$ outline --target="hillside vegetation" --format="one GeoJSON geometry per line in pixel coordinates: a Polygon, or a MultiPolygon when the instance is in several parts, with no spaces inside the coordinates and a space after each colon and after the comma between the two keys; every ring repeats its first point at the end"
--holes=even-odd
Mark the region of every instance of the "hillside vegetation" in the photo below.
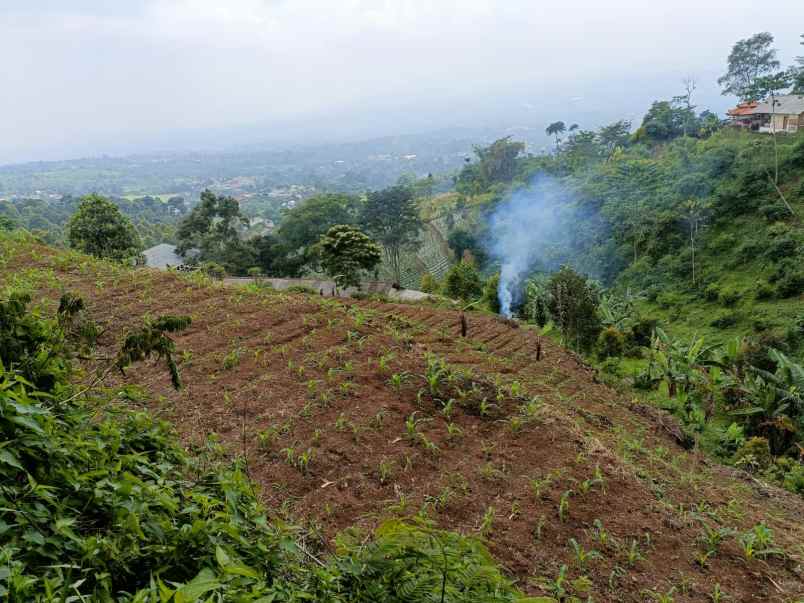
{"type": "Polygon", "coordinates": [[[102,600],[321,601],[514,601],[524,593],[541,600],[798,601],[803,594],[804,510],[802,499],[740,471],[720,466],[692,448],[674,418],[600,383],[584,360],[533,331],[478,312],[468,314],[468,338],[457,337],[459,313],[432,307],[278,293],[256,287],[228,288],[203,277],[132,269],[39,245],[27,236],[16,234],[1,238],[2,299],[26,293],[41,316],[54,316],[65,291],[84,300],[78,331],[96,342],[71,361],[77,369],[50,384],[26,385],[13,366],[4,368],[4,419],[4,507],[0,539],[8,568],[0,582],[14,600],[50,600],[73,593],[102,600]],[[105,370],[127,336],[165,314],[191,317],[191,325],[172,335],[183,389],[175,390],[161,360],[138,363],[121,373],[105,370]],[[36,389],[43,391],[31,400],[19,397],[36,389]]]}

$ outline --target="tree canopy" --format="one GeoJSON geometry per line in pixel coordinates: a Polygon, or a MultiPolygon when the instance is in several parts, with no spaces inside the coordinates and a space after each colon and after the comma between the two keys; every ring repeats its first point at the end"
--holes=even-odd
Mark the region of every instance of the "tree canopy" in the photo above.
{"type": "Polygon", "coordinates": [[[776,58],[777,51],[772,46],[774,39],[773,35],[767,32],[761,32],[735,43],[728,57],[726,73],[718,79],[723,95],[734,95],[744,101],[757,100],[757,90],[756,83],[759,78],[770,74],[779,67],[780,63],[776,58]]]}
{"type": "Polygon", "coordinates": [[[382,245],[383,251],[398,284],[401,279],[400,257],[402,252],[416,241],[421,224],[421,220],[413,191],[409,187],[397,185],[386,189],[369,193],[361,214],[360,222],[374,239],[382,245]]]}
{"type": "Polygon", "coordinates": [[[191,250],[198,250],[198,255],[193,257],[193,261],[214,261],[230,269],[253,265],[252,250],[239,239],[238,228],[247,222],[241,214],[239,204],[236,199],[227,196],[217,195],[209,190],[201,192],[200,203],[180,222],[177,233],[177,252],[186,257],[191,250]]]}
{"type": "Polygon", "coordinates": [[[317,247],[320,257],[321,265],[327,275],[333,278],[339,287],[360,287],[360,274],[363,270],[368,271],[374,269],[379,263],[381,259],[381,250],[379,246],[360,230],[350,225],[334,225],[321,237],[317,247]]]}
{"type": "Polygon", "coordinates": [[[100,258],[120,260],[137,255],[143,249],[140,239],[131,222],[117,207],[106,198],[96,194],[84,196],[77,210],[70,219],[68,225],[68,240],[71,247],[100,258]]]}
{"type": "Polygon", "coordinates": [[[306,199],[294,207],[284,211],[278,233],[282,241],[291,250],[300,252],[308,260],[312,254],[311,249],[333,225],[354,224],[357,218],[361,200],[357,196],[342,194],[321,194],[306,199]]]}

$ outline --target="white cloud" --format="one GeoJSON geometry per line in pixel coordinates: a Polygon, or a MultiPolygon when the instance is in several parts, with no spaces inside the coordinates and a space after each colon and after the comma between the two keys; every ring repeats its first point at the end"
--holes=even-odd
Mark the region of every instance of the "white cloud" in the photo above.
{"type": "Polygon", "coordinates": [[[702,97],[717,99],[714,81],[734,40],[765,29],[774,32],[784,61],[790,61],[798,49],[801,19],[789,18],[804,11],[799,0],[779,0],[772,12],[752,0],[651,2],[633,0],[545,2],[538,0],[152,0],[113,2],[99,0],[5,0],[0,17],[0,51],[6,59],[6,93],[0,99],[0,160],[46,151],[55,156],[81,143],[95,153],[124,139],[144,143],[169,131],[256,123],[267,124],[340,115],[359,122],[363,116],[391,131],[413,117],[433,127],[447,125],[459,115],[466,119],[505,118],[511,104],[535,116],[526,106],[593,108],[604,97],[612,115],[621,101],[624,115],[635,110],[628,99],[654,93],[672,95],[684,74],[698,75],[702,97]]]}

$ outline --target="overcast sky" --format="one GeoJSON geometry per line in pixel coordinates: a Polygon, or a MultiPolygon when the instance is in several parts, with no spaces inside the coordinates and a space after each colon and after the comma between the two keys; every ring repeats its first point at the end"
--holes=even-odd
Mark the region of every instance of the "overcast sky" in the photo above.
{"type": "Polygon", "coordinates": [[[722,73],[731,44],[760,30],[773,32],[784,65],[803,52],[799,37],[804,31],[804,0],[777,0],[771,4],[754,0],[607,0],[454,0],[0,0],[0,47],[4,78],[0,100],[0,162],[60,158],[153,149],[278,140],[312,143],[325,139],[352,138],[472,125],[542,125],[559,118],[592,127],[609,118],[639,116],[651,99],[680,93],[682,77],[692,75],[699,81],[698,104],[722,111],[732,99],[720,97],[714,80],[722,73]]]}

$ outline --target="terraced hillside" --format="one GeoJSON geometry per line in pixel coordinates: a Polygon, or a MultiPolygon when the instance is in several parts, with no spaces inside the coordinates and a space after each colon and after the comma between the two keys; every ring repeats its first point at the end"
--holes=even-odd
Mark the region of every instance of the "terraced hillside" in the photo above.
{"type": "Polygon", "coordinates": [[[190,328],[176,337],[184,389],[175,392],[162,366],[145,364],[109,378],[107,385],[120,389],[120,404],[146,408],[170,420],[186,442],[201,442],[214,432],[232,455],[246,454],[249,470],[274,518],[289,517],[310,527],[324,548],[333,548],[335,535],[351,526],[372,527],[384,516],[421,514],[442,526],[485,538],[493,554],[526,592],[568,600],[570,594],[595,601],[800,601],[804,593],[804,499],[715,464],[678,443],[672,419],[596,381],[594,372],[573,355],[525,328],[479,314],[468,315],[468,338],[458,337],[458,313],[431,307],[336,299],[227,287],[168,273],[129,270],[15,239],[4,239],[0,248],[1,289],[28,289],[44,306],[53,307],[64,289],[81,295],[102,331],[98,356],[114,351],[127,330],[148,316],[188,314],[194,319],[190,328]]]}

